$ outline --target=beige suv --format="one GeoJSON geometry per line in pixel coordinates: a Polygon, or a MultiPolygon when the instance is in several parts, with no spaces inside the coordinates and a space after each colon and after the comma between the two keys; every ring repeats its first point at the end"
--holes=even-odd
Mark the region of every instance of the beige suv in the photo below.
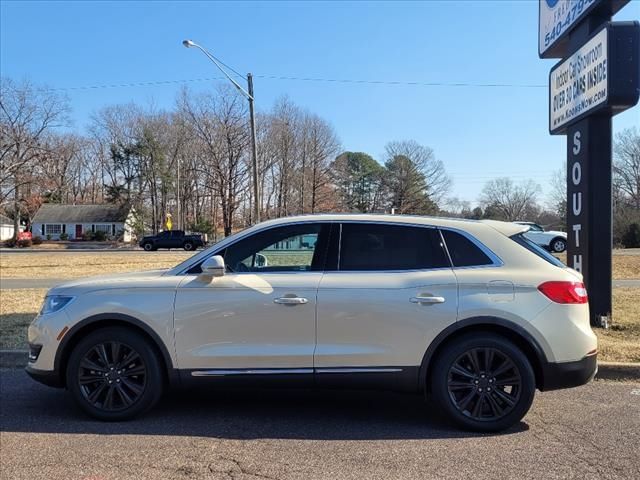
{"type": "Polygon", "coordinates": [[[85,412],[104,421],[128,419],[153,407],[167,386],[244,384],[259,385],[288,383],[295,386],[388,388],[430,394],[453,421],[466,428],[485,431],[503,430],[521,419],[529,410],[535,391],[577,386],[588,382],[596,372],[596,339],[589,325],[587,295],[580,276],[522,235],[528,227],[511,223],[404,216],[364,215],[311,215],[267,221],[223,240],[170,270],[76,280],[51,289],[39,314],[29,328],[30,358],[27,373],[45,384],[66,387],[85,412]]]}

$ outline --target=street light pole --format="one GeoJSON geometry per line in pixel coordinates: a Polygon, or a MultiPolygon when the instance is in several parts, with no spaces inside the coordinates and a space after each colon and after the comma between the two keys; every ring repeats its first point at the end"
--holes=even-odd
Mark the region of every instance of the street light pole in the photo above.
{"type": "Polygon", "coordinates": [[[253,212],[254,223],[258,223],[260,220],[260,191],[258,177],[257,149],[257,145],[255,123],[254,102],[253,77],[251,73],[247,73],[248,91],[249,95],[248,99],[249,103],[251,135],[252,159],[253,191],[254,195],[253,212]]]}
{"type": "Polygon", "coordinates": [[[249,102],[250,123],[251,135],[253,191],[254,196],[253,209],[253,223],[258,223],[260,220],[260,191],[258,179],[257,144],[256,138],[254,104],[253,79],[252,73],[248,73],[246,78],[248,86],[248,91],[244,90],[226,71],[220,63],[203,47],[190,40],[183,40],[183,45],[188,48],[195,47],[204,53],[236,88],[249,102]]]}

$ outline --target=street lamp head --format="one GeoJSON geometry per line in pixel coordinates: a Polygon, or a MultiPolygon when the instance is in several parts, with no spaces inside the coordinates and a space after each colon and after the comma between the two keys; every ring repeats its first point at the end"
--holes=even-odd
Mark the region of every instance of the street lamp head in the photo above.
{"type": "Polygon", "coordinates": [[[192,41],[187,39],[188,40],[183,40],[182,44],[187,48],[193,47],[197,45],[192,41]]]}

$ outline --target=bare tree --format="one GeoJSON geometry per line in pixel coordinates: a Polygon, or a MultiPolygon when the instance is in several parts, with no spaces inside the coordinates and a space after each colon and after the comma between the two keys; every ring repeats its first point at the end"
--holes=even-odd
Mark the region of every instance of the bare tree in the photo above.
{"type": "Polygon", "coordinates": [[[44,136],[52,130],[66,124],[69,109],[67,100],[49,90],[35,87],[29,82],[18,83],[3,77],[0,81],[0,205],[4,205],[8,197],[13,194],[15,214],[14,219],[14,239],[19,234],[20,200],[20,188],[25,181],[24,173],[46,153],[46,147],[42,144],[44,136]]]}
{"type": "Polygon", "coordinates": [[[422,145],[413,140],[408,140],[404,141],[393,141],[388,143],[385,147],[385,151],[387,162],[396,157],[405,157],[424,178],[424,183],[425,193],[431,201],[437,204],[443,200],[445,196],[451,188],[452,182],[450,178],[447,174],[442,161],[436,159],[432,149],[422,145]]]}
{"type": "Polygon", "coordinates": [[[613,181],[614,185],[614,190],[619,190],[623,196],[627,198],[630,205],[636,210],[640,210],[640,134],[637,129],[633,127],[624,130],[617,135],[614,144],[614,158],[613,171],[614,177],[613,181]]]}
{"type": "Polygon", "coordinates": [[[499,212],[501,219],[508,221],[515,221],[521,219],[527,211],[540,210],[536,203],[538,195],[541,191],[541,187],[532,180],[524,181],[517,186],[509,177],[500,177],[486,183],[484,188],[480,197],[480,203],[484,208],[499,212]]]}

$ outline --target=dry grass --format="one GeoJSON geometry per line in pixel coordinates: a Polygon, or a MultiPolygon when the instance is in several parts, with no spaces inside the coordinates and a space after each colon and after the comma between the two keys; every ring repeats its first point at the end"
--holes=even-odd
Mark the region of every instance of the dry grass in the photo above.
{"type": "Polygon", "coordinates": [[[37,314],[47,290],[45,289],[18,289],[14,290],[0,290],[0,348],[5,349],[22,348],[26,348],[27,344],[27,328],[33,319],[37,314]]]}
{"type": "Polygon", "coordinates": [[[599,343],[599,359],[605,361],[632,362],[640,362],[640,307],[640,288],[616,288],[613,292],[613,312],[612,316],[613,322],[609,330],[595,329],[599,343]]]}
{"type": "Polygon", "coordinates": [[[0,278],[58,278],[62,279],[82,277],[105,274],[147,270],[173,267],[191,256],[194,252],[186,253],[160,253],[144,252],[124,253],[94,252],[88,253],[54,252],[50,253],[21,253],[17,254],[5,253],[0,253],[0,278]]]}
{"type": "MultiPolygon", "coordinates": [[[[615,254],[612,258],[612,276],[614,280],[633,279],[640,279],[640,255],[615,254]]],[[[566,253],[556,255],[562,262],[566,264],[566,253]]]]}

